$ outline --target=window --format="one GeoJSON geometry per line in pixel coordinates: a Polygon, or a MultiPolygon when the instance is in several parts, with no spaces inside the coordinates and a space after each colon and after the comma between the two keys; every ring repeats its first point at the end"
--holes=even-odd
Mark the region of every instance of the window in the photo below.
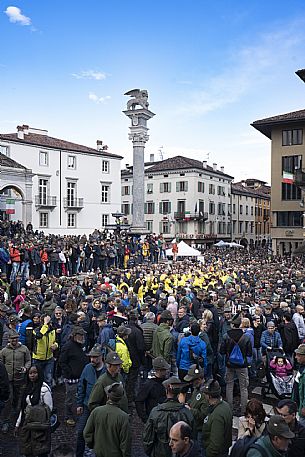
{"type": "Polygon", "coordinates": [[[47,212],[40,212],[39,215],[39,226],[42,228],[47,228],[48,226],[49,220],[49,213],[47,212]]]}
{"type": "Polygon", "coordinates": [[[104,203],[110,203],[110,186],[107,184],[102,184],[101,187],[101,202],[104,203]]]}
{"type": "Polygon", "coordinates": [[[109,173],[110,171],[110,164],[108,160],[102,160],[102,173],[109,173]]]}
{"type": "Polygon", "coordinates": [[[251,216],[253,216],[253,205],[251,208],[251,216]]]}
{"type": "Polygon", "coordinates": [[[225,215],[225,203],[218,203],[218,215],[225,215]]]}
{"type": "Polygon", "coordinates": [[[121,195],[123,196],[130,195],[130,186],[122,186],[121,195]]]}
{"type": "MultiPolygon", "coordinates": [[[[48,184],[49,184],[48,180],[44,178],[40,178],[39,181],[38,193],[39,195],[39,204],[42,205],[47,205],[48,188],[48,184]]],[[[42,214],[48,214],[46,213],[39,213],[42,214]]],[[[42,226],[41,224],[40,226],[42,226]]]]}
{"type": "Polygon", "coordinates": [[[9,147],[7,146],[0,145],[0,153],[4,155],[9,157],[9,147]]]}
{"type": "Polygon", "coordinates": [[[144,210],[145,214],[154,214],[155,212],[155,203],[153,202],[147,202],[146,204],[145,202],[144,210]]]}
{"type": "Polygon", "coordinates": [[[287,211],[283,211],[281,212],[277,212],[277,226],[281,227],[291,227],[296,226],[294,227],[299,227],[303,226],[303,220],[302,222],[303,217],[303,213],[301,212],[287,211]]]}
{"type": "Polygon", "coordinates": [[[239,234],[242,234],[243,232],[243,222],[239,222],[239,234]]]}
{"type": "Polygon", "coordinates": [[[126,216],[130,214],[130,204],[128,203],[122,203],[121,207],[122,213],[126,216]]]}
{"type": "Polygon", "coordinates": [[[224,186],[218,186],[217,193],[218,191],[218,195],[223,196],[225,196],[225,190],[224,186]]]}
{"type": "Polygon", "coordinates": [[[165,183],[160,183],[160,192],[163,193],[170,193],[171,191],[171,183],[169,182],[163,182],[165,183]]]}
{"type": "Polygon", "coordinates": [[[239,207],[239,214],[242,215],[243,213],[243,208],[241,204],[239,207]]]}
{"type": "Polygon", "coordinates": [[[166,234],[170,234],[170,223],[167,221],[161,221],[160,224],[160,233],[166,234]]]}
{"type": "Polygon", "coordinates": [[[246,206],[246,215],[250,214],[249,213],[249,209],[247,204],[246,206]]]}
{"type": "Polygon", "coordinates": [[[67,224],[68,228],[75,228],[76,226],[76,214],[74,213],[69,213],[67,214],[68,218],[68,222],[67,224]]]}
{"type": "Polygon", "coordinates": [[[209,184],[209,194],[215,194],[215,185],[213,184],[209,184]]]}
{"type": "Polygon", "coordinates": [[[215,203],[213,202],[209,202],[209,214],[215,214],[215,203]]]}
{"type": "Polygon", "coordinates": [[[282,159],[282,172],[286,172],[294,174],[296,169],[301,169],[302,167],[302,156],[300,155],[294,155],[292,156],[283,156],[282,159]]]}
{"type": "Polygon", "coordinates": [[[68,164],[67,162],[68,169],[72,169],[75,170],[76,168],[76,156],[72,155],[68,155],[68,164]]]}
{"type": "Polygon", "coordinates": [[[176,182],[176,191],[179,192],[187,192],[188,190],[188,182],[186,181],[178,181],[180,182],[176,182]]]}
{"type": "Polygon", "coordinates": [[[200,181],[198,181],[198,192],[203,193],[204,193],[204,182],[200,181]]]}
{"type": "Polygon", "coordinates": [[[48,152],[46,151],[39,151],[39,165],[42,166],[48,166],[49,163],[48,158],[48,152]]]}
{"type": "Polygon", "coordinates": [[[294,129],[292,130],[283,130],[282,133],[282,145],[284,146],[299,145],[303,144],[303,130],[301,129],[294,129]]]}
{"type": "Polygon", "coordinates": [[[102,214],[102,227],[106,227],[108,225],[109,221],[109,214],[102,214]]]}
{"type": "Polygon", "coordinates": [[[153,192],[153,183],[148,183],[147,186],[147,192],[148,194],[152,194],[153,192]]]}
{"type": "Polygon", "coordinates": [[[153,232],[153,221],[149,220],[151,221],[146,221],[146,227],[148,231],[153,232]]]}
{"type": "Polygon", "coordinates": [[[252,235],[254,231],[254,222],[250,222],[250,231],[252,235]]]}
{"type": "MultiPolygon", "coordinates": [[[[74,182],[67,182],[67,206],[74,206],[76,203],[76,183],[74,182]]],[[[69,225],[68,226],[69,228],[69,225]]]]}
{"type": "Polygon", "coordinates": [[[181,214],[185,214],[186,204],[185,200],[178,200],[177,203],[177,212],[181,214]]]}
{"type": "Polygon", "coordinates": [[[249,228],[249,223],[247,220],[245,223],[245,233],[248,233],[248,228],[249,230],[248,226],[249,228]]]}
{"type": "Polygon", "coordinates": [[[167,214],[171,213],[171,202],[167,201],[161,201],[163,202],[159,202],[159,213],[162,214],[167,214]]]}
{"type": "Polygon", "coordinates": [[[301,200],[301,189],[295,185],[294,184],[282,183],[282,200],[301,200]]]}
{"type": "Polygon", "coordinates": [[[233,214],[236,214],[236,204],[233,204],[233,214]]]}

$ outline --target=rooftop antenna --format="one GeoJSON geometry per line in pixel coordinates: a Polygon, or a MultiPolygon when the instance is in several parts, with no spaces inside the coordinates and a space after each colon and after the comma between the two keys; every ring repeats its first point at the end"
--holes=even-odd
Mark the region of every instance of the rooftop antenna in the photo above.
{"type": "Polygon", "coordinates": [[[158,151],[159,152],[160,160],[163,161],[164,159],[163,146],[161,146],[158,151]]]}

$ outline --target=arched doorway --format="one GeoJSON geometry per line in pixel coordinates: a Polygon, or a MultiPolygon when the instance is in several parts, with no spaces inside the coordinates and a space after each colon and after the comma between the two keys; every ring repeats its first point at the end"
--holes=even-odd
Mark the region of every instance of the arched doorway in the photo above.
{"type": "Polygon", "coordinates": [[[19,220],[24,221],[24,194],[22,190],[18,187],[13,185],[5,185],[0,191],[0,220],[11,220],[15,221],[19,220]]]}

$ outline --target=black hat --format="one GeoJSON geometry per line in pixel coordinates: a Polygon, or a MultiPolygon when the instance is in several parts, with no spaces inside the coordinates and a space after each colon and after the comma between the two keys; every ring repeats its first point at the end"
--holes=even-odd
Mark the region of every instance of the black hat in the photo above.
{"type": "Polygon", "coordinates": [[[127,336],[131,333],[131,329],[127,327],[124,325],[120,325],[117,330],[117,335],[120,336],[127,336]]]}
{"type": "Polygon", "coordinates": [[[116,382],[112,384],[106,387],[105,386],[105,391],[110,400],[114,402],[119,402],[123,396],[124,394],[124,388],[122,384],[123,383],[116,382]]]}
{"type": "Polygon", "coordinates": [[[87,355],[90,356],[94,357],[98,357],[102,355],[103,351],[102,353],[102,348],[100,344],[95,344],[87,355]]]}
{"type": "Polygon", "coordinates": [[[182,386],[185,386],[185,383],[182,383],[178,377],[173,376],[162,382],[162,383],[165,388],[168,387],[173,387],[171,388],[176,389],[180,390],[182,386]]]}
{"type": "Polygon", "coordinates": [[[208,395],[220,395],[221,393],[221,388],[218,382],[218,381],[211,379],[204,385],[203,390],[203,392],[208,395]]]}
{"type": "Polygon", "coordinates": [[[112,365],[121,365],[123,362],[117,353],[112,351],[108,353],[106,357],[105,362],[112,365]]]}

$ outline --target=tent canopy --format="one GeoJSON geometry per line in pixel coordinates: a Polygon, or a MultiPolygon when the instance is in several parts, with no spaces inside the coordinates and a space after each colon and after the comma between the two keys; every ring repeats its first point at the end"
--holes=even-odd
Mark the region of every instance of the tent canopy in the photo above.
{"type": "MultiPolygon", "coordinates": [[[[201,255],[200,251],[197,251],[199,250],[193,248],[183,241],[180,241],[178,244],[178,251],[177,256],[180,257],[180,256],[187,257],[192,257],[196,256],[196,257],[201,255]]],[[[166,250],[166,256],[173,256],[172,248],[170,248],[166,250]]]]}

